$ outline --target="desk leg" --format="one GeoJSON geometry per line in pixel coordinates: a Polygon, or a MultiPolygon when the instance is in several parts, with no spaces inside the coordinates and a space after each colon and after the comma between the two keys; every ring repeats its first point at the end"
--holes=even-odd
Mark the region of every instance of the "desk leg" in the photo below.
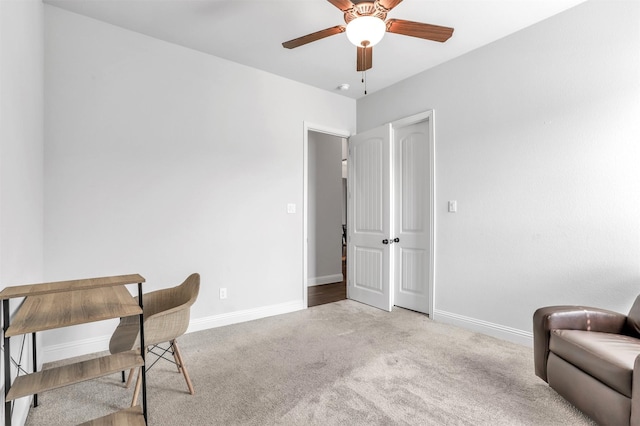
{"type": "Polygon", "coordinates": [[[11,369],[10,340],[6,335],[7,329],[8,331],[10,321],[9,308],[9,299],[5,299],[3,302],[3,312],[4,358],[4,372],[5,404],[5,426],[11,426],[12,402],[6,399],[11,387],[11,369]]]}
{"type": "Polygon", "coordinates": [[[143,312],[139,315],[140,333],[140,350],[143,361],[144,364],[139,368],[142,374],[142,393],[143,415],[146,423],[148,422],[147,417],[147,406],[146,383],[146,349],[144,337],[144,324],[142,283],[138,283],[138,295],[139,305],[143,312]]]}
{"type": "MultiPolygon", "coordinates": [[[[32,350],[33,372],[37,372],[37,355],[36,336],[36,332],[32,333],[32,350]]],[[[38,394],[34,394],[33,397],[33,406],[36,407],[38,406],[38,394]]]]}

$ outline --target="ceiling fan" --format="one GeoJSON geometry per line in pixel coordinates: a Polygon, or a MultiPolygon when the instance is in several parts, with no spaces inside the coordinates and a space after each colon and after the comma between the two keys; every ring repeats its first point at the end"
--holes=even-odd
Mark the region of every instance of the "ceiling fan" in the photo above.
{"type": "Polygon", "coordinates": [[[403,0],[385,0],[363,1],[354,3],[350,0],[327,0],[332,4],[344,12],[344,19],[347,25],[339,25],[316,32],[282,43],[283,47],[291,49],[340,33],[346,32],[349,39],[357,48],[357,71],[365,71],[372,68],[372,47],[382,39],[384,32],[388,32],[441,42],[448,40],[453,34],[454,28],[398,19],[390,19],[385,21],[388,12],[397,6],[403,0]]]}

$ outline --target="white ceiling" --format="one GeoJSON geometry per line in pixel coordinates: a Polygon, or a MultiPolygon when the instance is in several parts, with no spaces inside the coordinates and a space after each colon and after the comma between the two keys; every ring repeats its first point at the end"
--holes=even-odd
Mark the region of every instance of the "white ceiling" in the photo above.
{"type": "MultiPolygon", "coordinates": [[[[361,98],[364,94],[360,73],[356,72],[356,50],[343,33],[290,50],[282,47],[282,42],[313,32],[344,23],[342,12],[326,0],[43,0],[46,3],[163,40],[207,53],[353,98],[361,98]],[[347,91],[338,91],[337,86],[346,82],[352,87],[347,91]]],[[[405,0],[388,14],[388,18],[396,18],[452,27],[456,30],[445,44],[388,33],[374,49],[372,69],[367,72],[367,90],[371,93],[501,38],[581,3],[586,0],[405,0]]]]}

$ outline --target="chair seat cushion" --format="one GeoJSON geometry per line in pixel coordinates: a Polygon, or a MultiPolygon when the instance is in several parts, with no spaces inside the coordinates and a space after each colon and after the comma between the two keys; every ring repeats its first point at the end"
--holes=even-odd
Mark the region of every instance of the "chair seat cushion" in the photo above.
{"type": "Polygon", "coordinates": [[[635,360],[640,353],[640,339],[617,334],[577,330],[551,330],[549,350],[558,356],[595,378],[631,399],[632,379],[635,360]]]}

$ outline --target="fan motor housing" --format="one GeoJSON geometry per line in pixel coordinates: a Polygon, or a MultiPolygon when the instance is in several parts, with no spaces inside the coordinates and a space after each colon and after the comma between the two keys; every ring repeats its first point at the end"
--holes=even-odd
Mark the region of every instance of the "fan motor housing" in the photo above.
{"type": "Polygon", "coordinates": [[[354,5],[354,7],[346,11],[345,10],[344,19],[347,24],[353,20],[359,17],[366,16],[371,16],[376,17],[384,21],[386,18],[388,11],[381,6],[378,2],[371,2],[365,1],[354,5]]]}

